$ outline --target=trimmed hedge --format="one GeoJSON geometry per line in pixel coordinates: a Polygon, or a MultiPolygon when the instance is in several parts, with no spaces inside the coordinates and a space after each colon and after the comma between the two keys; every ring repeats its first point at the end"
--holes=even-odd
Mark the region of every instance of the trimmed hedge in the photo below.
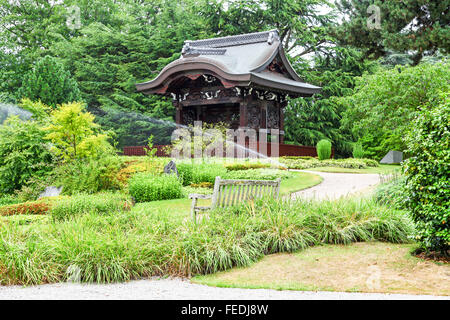
{"type": "Polygon", "coordinates": [[[248,169],[250,170],[234,171],[229,172],[222,178],[229,179],[233,179],[256,180],[274,180],[278,178],[285,179],[293,178],[295,176],[292,172],[284,171],[273,169],[248,169]]]}
{"type": "Polygon", "coordinates": [[[362,169],[370,167],[378,167],[379,165],[377,161],[370,159],[356,159],[352,158],[344,159],[338,159],[320,160],[313,158],[306,160],[300,157],[280,157],[280,162],[286,165],[290,169],[306,169],[320,167],[334,167],[356,169],[362,169]]]}
{"type": "Polygon", "coordinates": [[[146,173],[138,173],[129,180],[129,192],[136,202],[148,202],[152,201],[174,199],[183,198],[183,193],[182,184],[176,175],[168,175],[164,174],[159,176],[146,173]]]}

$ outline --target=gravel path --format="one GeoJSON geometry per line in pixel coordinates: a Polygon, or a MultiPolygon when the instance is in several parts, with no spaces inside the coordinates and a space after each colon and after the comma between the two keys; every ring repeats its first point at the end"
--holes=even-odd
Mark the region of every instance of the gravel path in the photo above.
{"type": "Polygon", "coordinates": [[[185,280],[177,279],[167,279],[155,280],[143,280],[117,284],[105,285],[56,284],[31,287],[0,287],[0,299],[31,299],[35,300],[52,299],[70,299],[85,300],[89,299],[140,300],[182,300],[186,299],[199,300],[246,300],[250,299],[261,300],[315,300],[319,299],[336,300],[344,300],[355,299],[362,300],[371,299],[375,300],[396,299],[402,300],[431,299],[449,300],[450,297],[435,297],[429,296],[350,293],[330,292],[318,292],[284,291],[261,289],[215,288],[191,283],[185,280]]]}
{"type": "Polygon", "coordinates": [[[338,173],[315,172],[299,170],[293,170],[296,171],[300,171],[317,174],[323,178],[323,182],[318,185],[302,191],[292,194],[292,198],[301,198],[299,197],[322,199],[335,199],[355,193],[361,192],[379,183],[381,177],[377,174],[360,174],[338,173]]]}
{"type": "MultiPolygon", "coordinates": [[[[356,299],[360,300],[371,299],[441,299],[450,300],[450,297],[442,297],[407,295],[375,294],[330,292],[282,291],[263,289],[215,288],[191,283],[187,280],[177,279],[151,279],[106,285],[84,285],[64,283],[29,287],[12,286],[6,287],[0,287],[0,299],[138,299],[189,299],[202,300],[215,299],[220,300],[271,299],[294,300],[332,299],[336,300],[349,299],[356,299]]],[[[316,172],[325,179],[321,184],[311,188],[294,194],[293,197],[302,197],[323,199],[328,198],[333,199],[350,194],[362,191],[379,182],[379,176],[375,174],[352,174],[316,172]]]]}

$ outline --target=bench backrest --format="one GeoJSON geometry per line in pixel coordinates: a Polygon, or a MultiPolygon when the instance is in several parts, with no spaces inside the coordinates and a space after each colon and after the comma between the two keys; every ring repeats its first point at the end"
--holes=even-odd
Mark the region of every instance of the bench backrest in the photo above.
{"type": "Polygon", "coordinates": [[[232,206],[238,204],[243,201],[265,197],[279,198],[281,179],[278,179],[273,181],[257,180],[224,180],[219,177],[216,177],[212,201],[212,208],[232,206]]]}

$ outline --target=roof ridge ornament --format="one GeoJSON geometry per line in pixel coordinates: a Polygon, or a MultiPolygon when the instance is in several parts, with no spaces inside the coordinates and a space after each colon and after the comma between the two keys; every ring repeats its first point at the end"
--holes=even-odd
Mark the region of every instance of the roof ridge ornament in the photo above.
{"type": "Polygon", "coordinates": [[[269,34],[267,41],[268,44],[271,45],[272,45],[275,40],[279,40],[278,33],[274,31],[271,31],[269,34]]]}
{"type": "Polygon", "coordinates": [[[217,38],[198,40],[188,40],[184,43],[189,43],[190,47],[211,48],[220,48],[233,46],[246,45],[256,43],[268,42],[270,46],[275,40],[279,40],[278,31],[277,29],[267,31],[244,34],[217,38]]]}
{"type": "Polygon", "coordinates": [[[192,47],[190,42],[186,42],[183,47],[182,50],[182,54],[183,56],[196,55],[194,56],[201,55],[224,55],[228,49],[202,48],[204,47],[192,47]]]}

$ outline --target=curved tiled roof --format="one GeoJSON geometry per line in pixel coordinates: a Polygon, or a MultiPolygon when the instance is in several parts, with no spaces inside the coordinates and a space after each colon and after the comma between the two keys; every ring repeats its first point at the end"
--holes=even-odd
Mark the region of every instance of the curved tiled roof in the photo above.
{"type": "Polygon", "coordinates": [[[271,88],[298,96],[310,96],[321,91],[320,88],[303,82],[290,65],[284,53],[283,47],[280,41],[277,30],[270,31],[194,41],[186,40],[181,57],[166,66],[154,80],[136,85],[138,91],[148,93],[164,93],[162,88],[169,77],[178,73],[212,72],[224,80],[240,86],[250,86],[271,88]],[[283,73],[268,71],[267,67],[277,56],[285,68],[283,73]]]}

